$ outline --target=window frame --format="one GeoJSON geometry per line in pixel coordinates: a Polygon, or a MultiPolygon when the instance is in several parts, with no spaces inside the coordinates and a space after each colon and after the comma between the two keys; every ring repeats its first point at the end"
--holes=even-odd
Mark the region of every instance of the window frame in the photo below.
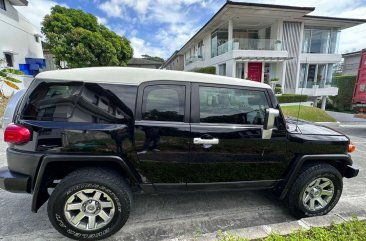
{"type": "Polygon", "coordinates": [[[7,11],[6,3],[5,0],[0,0],[1,4],[2,2],[3,7],[0,7],[0,9],[5,10],[3,11],[7,11]]]}
{"type": "Polygon", "coordinates": [[[179,81],[157,80],[155,81],[151,81],[145,82],[139,85],[138,89],[137,98],[135,109],[135,121],[153,122],[156,123],[158,122],[163,123],[189,123],[190,117],[190,82],[180,81],[179,81]],[[144,120],[142,118],[142,106],[143,102],[144,90],[147,87],[151,86],[155,86],[156,85],[165,85],[180,86],[184,86],[185,88],[185,95],[184,116],[184,122],[166,121],[144,120]]]}
{"type": "Polygon", "coordinates": [[[4,53],[4,56],[7,67],[13,68],[14,66],[14,58],[13,54],[9,53],[4,53]],[[10,61],[8,61],[8,57],[9,59],[10,61]],[[8,63],[10,62],[10,64],[8,63]]]}
{"type": "Polygon", "coordinates": [[[275,103],[275,100],[271,98],[269,94],[268,89],[264,89],[253,87],[231,85],[215,84],[205,83],[192,83],[191,92],[192,92],[191,97],[191,121],[189,122],[202,125],[207,125],[234,126],[249,126],[262,127],[263,125],[248,124],[244,124],[222,123],[201,123],[200,120],[200,103],[199,88],[202,87],[225,88],[230,89],[244,90],[253,91],[258,91],[263,92],[266,98],[269,108],[275,108],[277,107],[277,103],[275,103]],[[193,104],[196,103],[198,104],[193,104]]]}

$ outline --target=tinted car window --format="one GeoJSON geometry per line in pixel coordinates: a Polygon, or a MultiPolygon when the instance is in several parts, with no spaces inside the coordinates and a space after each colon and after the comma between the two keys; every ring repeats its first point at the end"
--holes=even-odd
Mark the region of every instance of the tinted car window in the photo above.
{"type": "Polygon", "coordinates": [[[42,82],[36,87],[24,101],[24,106],[21,118],[31,120],[58,121],[97,123],[124,123],[126,119],[132,119],[134,112],[137,88],[136,86],[130,86],[111,84],[87,83],[74,82],[62,83],[50,83],[42,82]]]}
{"type": "Polygon", "coordinates": [[[82,83],[67,83],[63,84],[47,83],[41,83],[36,87],[25,101],[26,101],[23,111],[22,116],[23,119],[40,120],[63,121],[72,116],[73,109],[78,98],[81,92],[82,87],[82,83]]]}
{"type": "Polygon", "coordinates": [[[239,124],[248,124],[263,125],[266,110],[269,106],[264,92],[262,91],[214,87],[205,87],[201,86],[199,90],[200,102],[200,122],[205,123],[216,123],[239,124]]]}
{"type": "Polygon", "coordinates": [[[133,86],[115,85],[91,83],[86,83],[81,94],[72,116],[69,120],[69,122],[78,122],[101,123],[124,123],[124,118],[132,119],[135,99],[135,95],[137,87],[133,86]],[[129,106],[125,105],[127,101],[129,106]]]}
{"type": "Polygon", "coordinates": [[[184,122],[185,93],[185,86],[175,85],[155,85],[153,86],[149,86],[145,88],[143,93],[142,114],[142,119],[145,120],[163,121],[167,121],[184,122]]]}

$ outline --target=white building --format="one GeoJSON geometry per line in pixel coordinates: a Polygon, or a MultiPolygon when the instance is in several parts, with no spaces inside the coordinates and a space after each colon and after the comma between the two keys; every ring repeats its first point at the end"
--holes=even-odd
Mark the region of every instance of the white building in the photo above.
{"type": "Polygon", "coordinates": [[[45,64],[42,50],[41,39],[41,35],[35,26],[31,23],[14,8],[14,6],[22,6],[26,7],[28,4],[28,0],[0,0],[0,58],[5,61],[1,67],[9,67],[23,71],[27,75],[36,75],[45,64]]]}
{"type": "Polygon", "coordinates": [[[333,96],[338,94],[338,88],[332,86],[333,65],[341,61],[342,56],[338,52],[338,43],[341,30],[355,26],[366,22],[364,19],[351,19],[315,16],[308,14],[314,11],[314,7],[301,7],[248,3],[227,1],[221,9],[182,47],[179,53],[185,56],[184,71],[191,71],[200,67],[215,66],[217,74],[268,83],[278,80],[281,85],[284,93],[301,93],[315,98],[322,96],[325,105],[325,96],[333,96]]]}
{"type": "Polygon", "coordinates": [[[344,60],[343,64],[342,65],[342,75],[358,75],[362,53],[362,50],[358,51],[343,54],[342,56],[344,60]]]}

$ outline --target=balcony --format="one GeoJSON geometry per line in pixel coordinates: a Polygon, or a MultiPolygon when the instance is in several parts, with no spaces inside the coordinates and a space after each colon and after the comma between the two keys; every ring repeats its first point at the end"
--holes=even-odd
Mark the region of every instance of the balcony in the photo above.
{"type": "Polygon", "coordinates": [[[307,85],[296,90],[297,94],[304,94],[310,96],[334,96],[338,94],[338,90],[337,83],[333,81],[322,81],[318,83],[308,82],[305,84],[307,85]]]}
{"type": "Polygon", "coordinates": [[[194,63],[198,61],[204,61],[204,60],[203,56],[192,56],[188,58],[187,57],[185,64],[186,62],[186,66],[187,65],[194,63]]]}
{"type": "MultiPolygon", "coordinates": [[[[235,38],[234,40],[228,41],[223,44],[219,45],[217,48],[217,55],[221,55],[230,51],[237,50],[250,50],[271,51],[281,51],[283,50],[282,43],[280,40],[270,39],[259,39],[239,38],[235,38]]],[[[214,51],[213,54],[215,56],[214,51]]]]}

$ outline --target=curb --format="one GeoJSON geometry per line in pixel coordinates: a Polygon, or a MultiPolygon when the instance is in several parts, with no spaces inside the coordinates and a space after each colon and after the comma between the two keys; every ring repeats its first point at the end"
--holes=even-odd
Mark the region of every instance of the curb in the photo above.
{"type": "MultiPolygon", "coordinates": [[[[236,237],[237,236],[251,240],[259,239],[264,238],[268,236],[272,233],[276,233],[282,235],[287,235],[292,233],[298,230],[308,230],[313,227],[329,227],[334,223],[339,224],[352,219],[352,217],[358,216],[358,220],[362,221],[366,220],[366,210],[362,210],[355,213],[339,213],[322,216],[311,217],[305,218],[295,221],[256,226],[239,229],[229,230],[222,233],[227,233],[236,237]]],[[[199,241],[218,241],[217,232],[214,233],[208,233],[193,237],[180,237],[172,239],[167,239],[164,241],[188,241],[192,240],[199,241]]]]}

